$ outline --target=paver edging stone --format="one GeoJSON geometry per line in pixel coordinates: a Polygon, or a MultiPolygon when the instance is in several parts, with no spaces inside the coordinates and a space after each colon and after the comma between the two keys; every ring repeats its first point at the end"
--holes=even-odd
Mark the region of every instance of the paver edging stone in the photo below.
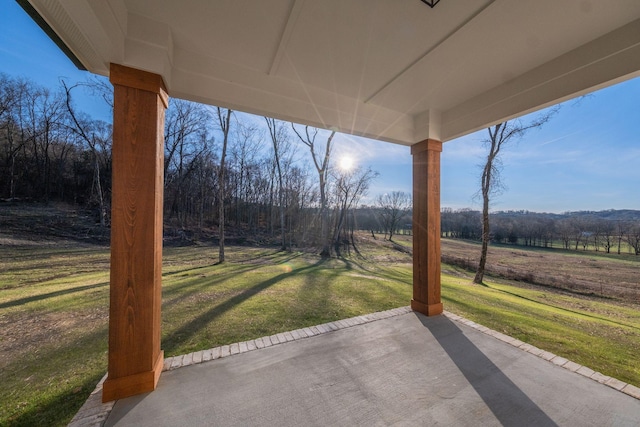
{"type": "Polygon", "coordinates": [[[627,384],[627,385],[623,387],[622,392],[639,400],[640,400],[640,388],[630,384],[627,384]]]}
{"type": "Polygon", "coordinates": [[[485,334],[511,345],[560,367],[576,373],[640,400],[640,388],[593,370],[589,368],[547,351],[542,350],[536,347],[509,336],[477,324],[462,317],[446,311],[442,313],[449,319],[466,325],[485,334]]]}

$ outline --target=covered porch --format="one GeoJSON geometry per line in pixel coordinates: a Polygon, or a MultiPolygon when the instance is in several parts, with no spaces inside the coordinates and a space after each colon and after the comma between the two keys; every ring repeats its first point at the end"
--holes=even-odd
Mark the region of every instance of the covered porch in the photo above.
{"type": "MultiPolygon", "coordinates": [[[[442,0],[432,7],[418,0],[305,1],[293,0],[228,2],[120,0],[85,0],[67,3],[31,0],[20,2],[81,68],[109,77],[114,86],[114,115],[110,330],[109,335],[109,372],[100,398],[106,402],[155,390],[165,364],[160,337],[161,312],[163,123],[169,96],[206,103],[409,146],[414,160],[414,265],[412,310],[430,317],[443,312],[440,296],[440,157],[442,143],[485,127],[606,86],[640,74],[640,3],[633,0],[512,2],[505,0],[464,1],[442,0]]],[[[422,320],[421,315],[403,315],[407,318],[422,320]]]]}
{"type": "Polygon", "coordinates": [[[166,359],[163,377],[156,391],[103,404],[100,398],[100,385],[71,423],[73,427],[101,425],[126,426],[224,425],[228,426],[371,425],[542,426],[569,425],[635,426],[640,420],[640,389],[594,371],[571,361],[447,312],[440,316],[428,317],[412,311],[410,307],[402,307],[233,344],[166,359]]]}

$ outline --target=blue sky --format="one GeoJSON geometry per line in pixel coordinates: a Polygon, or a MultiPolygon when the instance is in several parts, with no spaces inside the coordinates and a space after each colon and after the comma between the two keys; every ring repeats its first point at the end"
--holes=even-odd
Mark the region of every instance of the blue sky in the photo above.
{"type": "MultiPolygon", "coordinates": [[[[526,210],[542,212],[560,212],[578,210],[640,209],[640,77],[632,80],[601,90],[579,100],[565,102],[557,115],[540,130],[533,130],[518,142],[506,147],[503,158],[502,179],[507,189],[492,201],[492,210],[526,210]]],[[[78,70],[13,0],[0,0],[0,14],[3,18],[3,28],[0,32],[0,71],[13,76],[24,76],[40,84],[54,87],[61,76],[72,82],[86,80],[91,74],[78,70]]],[[[484,152],[482,141],[487,133],[483,130],[444,144],[442,156],[441,206],[456,208],[480,208],[480,201],[474,198],[479,186],[480,166],[484,152]]],[[[336,140],[335,156],[350,155],[360,164],[378,171],[380,176],[370,191],[371,196],[395,190],[410,192],[412,183],[410,149],[406,147],[341,134],[336,140]]],[[[86,96],[77,98],[78,104],[96,118],[109,119],[109,112],[102,102],[86,96]]]]}

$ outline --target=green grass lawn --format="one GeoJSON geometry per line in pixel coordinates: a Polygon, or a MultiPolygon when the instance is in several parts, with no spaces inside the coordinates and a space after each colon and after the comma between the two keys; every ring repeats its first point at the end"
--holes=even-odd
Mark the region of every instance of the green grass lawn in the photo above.
{"type": "MultiPolygon", "coordinates": [[[[408,305],[412,294],[410,256],[394,251],[390,262],[358,257],[325,260],[309,254],[280,252],[262,248],[229,247],[226,264],[212,265],[216,247],[165,248],[163,284],[163,348],[167,357],[367,313],[408,305]]],[[[108,249],[88,246],[77,248],[0,248],[0,379],[0,425],[66,425],[106,371],[108,295],[108,249]]],[[[471,279],[466,273],[446,268],[452,274],[443,274],[442,294],[446,309],[622,380],[640,385],[640,368],[636,363],[640,348],[640,313],[637,308],[603,300],[580,298],[502,283],[489,282],[488,286],[470,285],[471,279]]]]}
{"type": "Polygon", "coordinates": [[[376,311],[384,310],[408,304],[411,294],[410,269],[381,268],[372,264],[355,260],[333,259],[327,260],[301,253],[263,252],[260,259],[248,251],[228,256],[237,260],[220,265],[209,265],[177,271],[165,275],[163,294],[163,347],[166,357],[258,337],[376,311]]]}

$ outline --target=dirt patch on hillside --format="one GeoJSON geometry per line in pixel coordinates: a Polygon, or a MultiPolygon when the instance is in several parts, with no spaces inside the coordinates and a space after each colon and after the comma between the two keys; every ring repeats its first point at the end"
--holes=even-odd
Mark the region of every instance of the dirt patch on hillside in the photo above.
{"type": "Polygon", "coordinates": [[[57,203],[45,204],[25,202],[0,202],[0,245],[26,246],[67,245],[72,245],[80,242],[90,244],[108,244],[110,229],[99,225],[91,211],[57,203]]]}
{"type": "Polygon", "coordinates": [[[11,362],[30,355],[37,354],[41,349],[57,343],[68,341],[81,332],[85,333],[106,327],[108,316],[108,307],[61,313],[56,312],[42,313],[22,312],[12,313],[8,315],[0,316],[0,329],[2,333],[0,340],[0,369],[4,369],[11,362]]]}
{"type": "Polygon", "coordinates": [[[358,232],[354,240],[360,255],[375,262],[386,263],[412,263],[412,257],[411,236],[402,236],[389,240],[385,239],[383,235],[377,234],[373,238],[369,232],[358,232]]]}

